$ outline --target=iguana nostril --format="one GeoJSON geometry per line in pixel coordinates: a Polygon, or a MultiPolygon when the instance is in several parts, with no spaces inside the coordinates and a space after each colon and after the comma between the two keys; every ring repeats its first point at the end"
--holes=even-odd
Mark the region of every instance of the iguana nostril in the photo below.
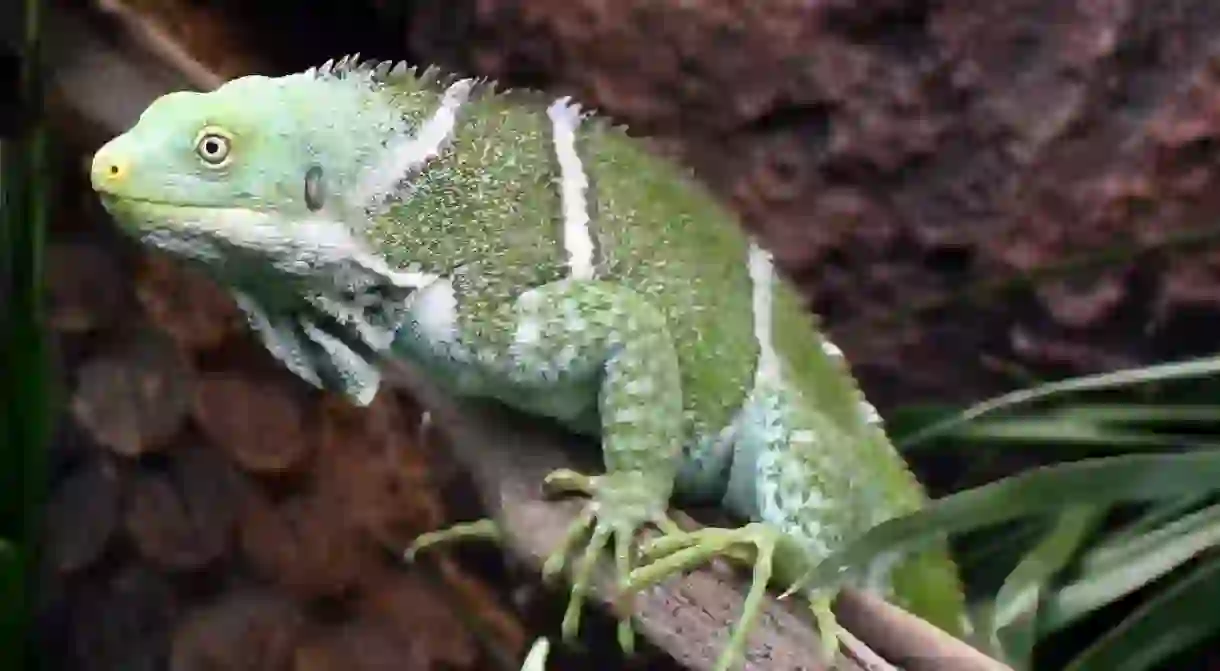
{"type": "Polygon", "coordinates": [[[91,167],[91,179],[95,188],[112,187],[118,184],[127,177],[129,167],[126,161],[108,146],[99,150],[94,156],[91,167]]]}

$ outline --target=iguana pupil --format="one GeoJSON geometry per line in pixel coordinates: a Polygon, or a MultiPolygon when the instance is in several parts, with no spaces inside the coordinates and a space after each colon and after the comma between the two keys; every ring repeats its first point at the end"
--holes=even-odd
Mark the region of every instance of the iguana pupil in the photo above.
{"type": "Polygon", "coordinates": [[[210,134],[203,137],[198,144],[200,154],[205,161],[214,164],[220,164],[228,157],[228,143],[225,138],[215,135],[210,134]]]}

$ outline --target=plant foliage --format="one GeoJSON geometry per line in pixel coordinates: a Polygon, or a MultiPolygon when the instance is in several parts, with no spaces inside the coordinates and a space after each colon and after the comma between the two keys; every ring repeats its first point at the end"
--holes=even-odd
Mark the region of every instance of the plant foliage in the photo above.
{"type": "Polygon", "coordinates": [[[1089,621],[1104,623],[1108,631],[1076,649],[1064,668],[1074,671],[1143,671],[1163,667],[1220,635],[1220,551],[1220,408],[1195,397],[1212,400],[1220,386],[1220,356],[1070,379],[1012,393],[953,414],[921,412],[923,421],[894,437],[905,450],[969,449],[972,457],[994,449],[1025,449],[1059,457],[1058,461],[940,498],[922,511],[887,522],[818,567],[807,579],[821,583],[840,579],[841,571],[886,551],[916,547],[934,539],[983,532],[1004,524],[1019,524],[1019,533],[1008,533],[965,552],[968,573],[972,562],[993,562],[1006,551],[1016,559],[997,587],[974,603],[975,644],[1019,670],[1048,667],[1036,657],[1048,639],[1089,621]],[[1167,393],[1189,379],[1205,391],[1186,397],[1167,393]],[[1109,393],[1105,403],[1091,397],[1109,393]]]}
{"type": "Polygon", "coordinates": [[[26,655],[31,638],[28,631],[32,599],[29,590],[35,576],[37,513],[41,506],[42,465],[49,426],[47,413],[49,402],[41,312],[43,289],[42,264],[47,201],[46,136],[41,116],[40,47],[40,3],[36,0],[26,0],[23,15],[24,40],[13,69],[13,77],[4,83],[18,90],[18,96],[7,96],[3,104],[17,108],[5,115],[7,127],[0,129],[0,307],[0,426],[0,669],[30,668],[31,659],[26,655]]]}

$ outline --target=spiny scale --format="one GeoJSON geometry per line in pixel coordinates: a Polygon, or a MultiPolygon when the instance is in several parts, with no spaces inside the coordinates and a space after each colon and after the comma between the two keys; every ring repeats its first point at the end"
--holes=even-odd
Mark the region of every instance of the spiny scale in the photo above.
{"type": "MultiPolygon", "coordinates": [[[[434,64],[425,66],[422,71],[415,65],[409,65],[404,61],[370,59],[361,61],[359,53],[342,56],[337,60],[332,59],[306,71],[321,79],[332,79],[341,80],[352,74],[368,75],[373,82],[390,86],[405,81],[429,85],[439,94],[458,80],[469,79],[474,83],[471,93],[471,102],[477,100],[476,96],[500,96],[530,107],[543,107],[557,100],[566,101],[569,106],[578,112],[578,117],[582,122],[594,122],[606,129],[611,129],[628,134],[628,126],[600,113],[597,109],[569,96],[557,97],[535,89],[505,87],[497,80],[491,78],[466,76],[434,64]]],[[[694,172],[685,166],[675,166],[684,169],[688,176],[695,178],[694,172]]]]}

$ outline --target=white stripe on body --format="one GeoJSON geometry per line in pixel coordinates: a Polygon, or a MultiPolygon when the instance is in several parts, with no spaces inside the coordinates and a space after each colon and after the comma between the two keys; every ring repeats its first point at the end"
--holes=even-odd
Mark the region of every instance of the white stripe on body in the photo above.
{"type": "Polygon", "coordinates": [[[780,375],[780,361],[774,346],[772,335],[773,311],[773,284],[775,278],[771,254],[755,242],[751,240],[748,255],[749,273],[753,289],[753,300],[752,305],[754,333],[759,349],[755,388],[763,381],[773,382],[780,375]]]}
{"type": "Polygon", "coordinates": [[[404,179],[422,169],[428,162],[437,158],[453,138],[461,108],[467,101],[475,83],[474,79],[467,78],[456,81],[446,89],[436,110],[430,118],[420,126],[417,134],[403,139],[387,150],[383,160],[367,169],[356,183],[351,203],[357,207],[378,208],[404,179]]]}
{"type": "Polygon", "coordinates": [[[568,269],[571,279],[592,279],[595,273],[594,246],[590,229],[590,220],[588,196],[589,183],[575,145],[575,135],[581,121],[581,112],[567,97],[556,100],[546,111],[553,124],[553,141],[560,171],[560,188],[563,222],[563,243],[568,256],[568,269]]]}

